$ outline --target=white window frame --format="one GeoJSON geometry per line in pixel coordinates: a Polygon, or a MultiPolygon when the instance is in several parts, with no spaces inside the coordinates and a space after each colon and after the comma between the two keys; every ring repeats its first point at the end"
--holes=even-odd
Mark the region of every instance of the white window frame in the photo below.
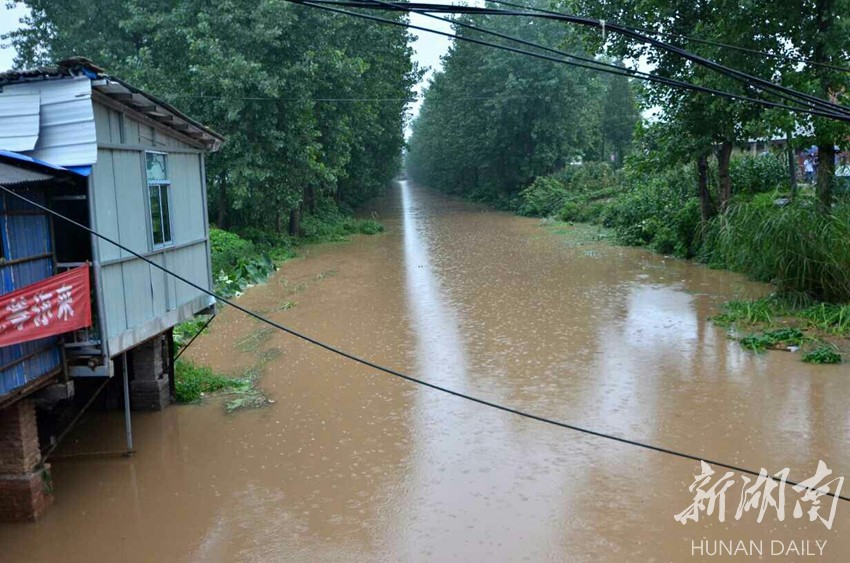
{"type": "Polygon", "coordinates": [[[160,151],[145,151],[143,158],[143,168],[145,175],[145,197],[147,213],[148,235],[151,249],[156,250],[169,247],[174,245],[172,214],[170,167],[168,153],[160,151]],[[165,156],[166,180],[152,180],[147,177],[147,154],[156,154],[165,156]],[[153,215],[153,209],[151,205],[151,190],[155,185],[157,189],[159,201],[160,223],[162,230],[163,242],[157,243],[155,239],[153,215]],[[161,204],[163,200],[162,193],[162,187],[166,188],[165,207],[161,204]],[[165,238],[167,224],[168,239],[165,238]]]}

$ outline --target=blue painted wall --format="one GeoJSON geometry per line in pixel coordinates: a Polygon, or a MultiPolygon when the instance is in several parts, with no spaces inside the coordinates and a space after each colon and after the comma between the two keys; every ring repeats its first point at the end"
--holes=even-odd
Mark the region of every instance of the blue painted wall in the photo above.
{"type": "MultiPolygon", "coordinates": [[[[3,256],[7,261],[46,254],[52,252],[52,245],[49,218],[44,215],[7,213],[27,210],[27,204],[7,194],[0,195],[0,233],[2,237],[3,256]]],[[[62,360],[58,336],[0,348],[0,397],[56,369],[62,360]],[[44,348],[42,352],[25,361],[4,369],[10,363],[44,348]]],[[[42,258],[13,265],[0,265],[0,294],[5,294],[54,275],[54,266],[52,258],[42,258]]],[[[46,205],[46,191],[42,189],[30,189],[22,188],[17,191],[28,198],[46,205]]]]}

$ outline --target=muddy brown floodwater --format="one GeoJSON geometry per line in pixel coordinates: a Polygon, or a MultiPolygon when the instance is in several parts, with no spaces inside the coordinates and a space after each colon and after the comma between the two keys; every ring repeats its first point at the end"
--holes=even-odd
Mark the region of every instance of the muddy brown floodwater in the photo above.
{"type": "MultiPolygon", "coordinates": [[[[0,561],[539,561],[695,561],[732,541],[734,549],[762,547],[765,559],[781,548],[787,560],[846,561],[850,553],[850,503],[839,503],[831,531],[822,522],[794,518],[791,488],[784,521],[769,509],[760,524],[754,509],[735,519],[743,482],[739,474],[726,496],[725,523],[714,512],[684,526],[673,519],[693,501],[688,488],[700,468],[698,463],[543,424],[435,392],[338,358],[227,309],[189,352],[191,359],[232,375],[259,368],[262,388],[275,402],[266,408],[226,414],[221,399],[134,415],[136,457],[54,461],[56,503],[39,524],[0,527],[0,561]],[[803,549],[819,554],[815,540],[826,543],[822,557],[806,557],[803,549]]],[[[304,249],[303,258],[286,263],[268,283],[250,290],[239,303],[341,348],[454,389],[562,421],[757,470],[791,468],[791,479],[809,478],[821,459],[838,475],[850,475],[850,374],[847,366],[812,367],[786,352],[747,354],[707,320],[726,299],[764,294],[767,288],[731,274],[629,248],[570,245],[532,220],[498,213],[402,182],[373,207],[388,229],[384,234],[304,249]]],[[[89,418],[60,449],[64,455],[122,447],[121,413],[100,413],[89,418]]],[[[824,498],[820,514],[828,516],[831,499],[824,498]]]]}

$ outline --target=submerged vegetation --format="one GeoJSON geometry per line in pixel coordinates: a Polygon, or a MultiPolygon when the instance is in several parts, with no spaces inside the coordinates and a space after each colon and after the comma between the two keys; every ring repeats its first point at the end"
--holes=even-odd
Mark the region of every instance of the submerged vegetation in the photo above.
{"type": "Polygon", "coordinates": [[[279,235],[256,229],[244,229],[242,235],[216,228],[210,229],[210,240],[215,292],[225,297],[238,296],[251,286],[263,282],[277,269],[279,264],[296,256],[298,248],[306,244],[329,242],[341,242],[356,234],[374,235],[383,232],[384,228],[375,216],[367,219],[356,218],[328,204],[319,212],[304,219],[302,223],[302,235],[298,237],[279,235]]]}
{"type": "Polygon", "coordinates": [[[850,305],[842,305],[822,303],[813,303],[809,300],[784,298],[776,295],[760,299],[727,303],[723,313],[712,318],[715,323],[728,329],[744,348],[756,352],[762,352],[768,349],[777,349],[793,351],[803,350],[802,360],[810,363],[823,364],[841,363],[843,358],[850,350],[850,305]]]}
{"type": "MultiPolygon", "coordinates": [[[[305,233],[303,237],[275,236],[266,232],[247,230],[245,237],[222,229],[212,228],[210,232],[211,259],[213,264],[215,293],[224,297],[238,296],[248,287],[265,281],[277,268],[279,263],[296,256],[296,249],[304,244],[343,241],[353,234],[375,234],[383,231],[383,226],[374,218],[358,219],[332,209],[305,222],[305,233]]],[[[242,377],[228,377],[216,374],[210,368],[197,365],[183,358],[175,362],[175,388],[176,400],[181,403],[196,403],[204,396],[216,393],[230,396],[225,405],[228,412],[244,408],[255,408],[271,402],[256,386],[262,369],[281,354],[278,348],[261,349],[272,336],[272,329],[264,326],[252,332],[236,343],[236,350],[254,355],[255,363],[242,377]]],[[[197,317],[174,327],[175,352],[179,352],[204,326],[209,317],[197,317]]],[[[294,301],[284,301],[277,310],[284,311],[297,306],[294,301]]],[[[319,280],[334,273],[330,272],[317,275],[319,280]]]]}
{"type": "Polygon", "coordinates": [[[237,378],[227,377],[215,374],[211,368],[196,365],[188,360],[178,360],[175,365],[175,390],[176,400],[180,403],[195,403],[200,401],[203,396],[218,392],[225,391],[236,393],[247,393],[253,389],[253,381],[248,378],[237,378]]]}
{"type": "MultiPolygon", "coordinates": [[[[765,325],[741,337],[744,346],[754,350],[793,346],[812,347],[837,328],[818,328],[810,318],[817,306],[842,318],[850,298],[850,201],[844,180],[835,176],[835,164],[843,164],[835,150],[850,134],[846,124],[679,89],[535,61],[506,52],[479,52],[474,45],[455,44],[426,92],[420,115],[413,125],[407,164],[413,180],[522,214],[565,223],[590,223],[610,230],[615,241],[743,273],[754,279],[772,284],[781,300],[799,304],[784,313],[753,302],[753,314],[770,315],[752,322],[765,325]],[[815,178],[798,178],[803,149],[809,154],[816,148],[818,168],[815,178]],[[798,339],[770,319],[795,317],[804,334],[798,339]],[[651,123],[640,120],[637,107],[657,111],[651,123]],[[470,97],[485,97],[487,101],[471,107],[463,102],[470,97]]],[[[661,19],[679,33],[711,38],[776,53],[791,51],[826,63],[842,61],[850,29],[837,23],[847,6],[843,3],[824,5],[820,16],[779,3],[767,10],[744,3],[719,9],[711,3],[603,0],[559,2],[566,11],[604,18],[619,14],[621,23],[653,29],[661,19]],[[757,21],[760,34],[747,33],[757,21]]],[[[503,21],[490,15],[474,15],[463,21],[612,62],[647,57],[659,75],[747,96],[739,82],[710,72],[681,58],[612,35],[606,42],[598,34],[579,32],[543,22],[528,27],[520,18],[503,21]]],[[[764,59],[696,43],[687,46],[705,57],[839,103],[846,103],[850,74],[789,64],[781,57],[764,59]]],[[[808,360],[822,362],[837,356],[809,349],[808,360]]],[[[551,9],[551,5],[532,0],[533,5],[551,9]]],[[[459,28],[460,35],[475,33],[459,28]]]]}

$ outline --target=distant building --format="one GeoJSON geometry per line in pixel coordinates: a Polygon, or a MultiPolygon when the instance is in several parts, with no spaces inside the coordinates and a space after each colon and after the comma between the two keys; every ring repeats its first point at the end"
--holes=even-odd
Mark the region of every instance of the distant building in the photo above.
{"type": "MultiPolygon", "coordinates": [[[[0,73],[0,184],[85,225],[208,289],[212,287],[204,154],[218,149],[224,138],[168,104],[104,72],[85,59],[73,59],[48,68],[0,73]]],[[[32,397],[45,401],[71,398],[76,378],[109,378],[119,372],[126,353],[131,379],[130,392],[133,408],[161,408],[171,400],[171,330],[175,325],[215,306],[212,298],[110,244],[62,220],[52,217],[4,192],[0,196],[0,226],[2,246],[0,297],[84,264],[91,264],[91,326],[63,334],[0,348],[0,519],[35,518],[46,501],[34,493],[42,476],[32,461],[40,462],[32,397]],[[14,482],[13,492],[3,490],[14,482]]]]}

